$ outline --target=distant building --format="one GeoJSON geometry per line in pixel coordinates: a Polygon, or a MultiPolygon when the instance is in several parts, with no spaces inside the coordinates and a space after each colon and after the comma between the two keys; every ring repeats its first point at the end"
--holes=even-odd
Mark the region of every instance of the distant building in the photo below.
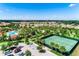
{"type": "Polygon", "coordinates": [[[17,32],[13,30],[14,31],[11,31],[7,32],[7,36],[11,39],[16,39],[18,37],[18,33],[17,32]]]}
{"type": "Polygon", "coordinates": [[[12,24],[10,23],[2,22],[1,21],[0,26],[4,26],[12,24]]]}

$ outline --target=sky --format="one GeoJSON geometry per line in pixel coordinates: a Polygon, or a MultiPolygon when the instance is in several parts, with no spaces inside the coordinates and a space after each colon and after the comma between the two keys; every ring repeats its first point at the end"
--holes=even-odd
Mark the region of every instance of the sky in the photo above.
{"type": "Polygon", "coordinates": [[[2,19],[10,20],[8,19],[13,20],[79,20],[79,3],[0,3],[0,19],[4,20],[2,19]]]}

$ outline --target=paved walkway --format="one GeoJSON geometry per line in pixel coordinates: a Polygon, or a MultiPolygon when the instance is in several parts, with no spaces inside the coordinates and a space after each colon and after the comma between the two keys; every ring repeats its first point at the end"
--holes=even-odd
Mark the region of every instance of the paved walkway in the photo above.
{"type": "Polygon", "coordinates": [[[35,44],[29,45],[23,44],[25,43],[20,43],[19,46],[24,46],[24,48],[22,48],[22,51],[25,52],[27,50],[31,51],[33,57],[34,56],[57,56],[57,55],[49,51],[47,50],[49,49],[45,47],[44,49],[47,51],[44,53],[39,53],[38,49],[37,51],[37,46],[35,44]]]}
{"type": "MultiPolygon", "coordinates": [[[[34,43],[31,45],[27,45],[23,43],[19,43],[18,47],[19,46],[25,46],[22,48],[22,52],[25,52],[27,50],[31,51],[33,57],[34,56],[57,56],[57,55],[49,51],[49,48],[46,47],[42,48],[46,50],[46,52],[44,53],[40,53],[38,49],[37,51],[37,47],[38,45],[34,43]]],[[[4,56],[2,51],[0,51],[0,56],[4,56]]],[[[15,56],[17,56],[16,54],[15,56]]],[[[13,52],[13,54],[14,54],[14,53],[13,52]]]]}
{"type": "Polygon", "coordinates": [[[1,50],[0,52],[0,56],[3,56],[3,52],[1,50]]]}

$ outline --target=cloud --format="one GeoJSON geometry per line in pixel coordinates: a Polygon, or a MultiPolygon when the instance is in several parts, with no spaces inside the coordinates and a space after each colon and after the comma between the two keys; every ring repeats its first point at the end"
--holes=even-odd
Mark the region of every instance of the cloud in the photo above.
{"type": "Polygon", "coordinates": [[[73,7],[77,5],[75,4],[70,4],[69,7],[73,7]]]}

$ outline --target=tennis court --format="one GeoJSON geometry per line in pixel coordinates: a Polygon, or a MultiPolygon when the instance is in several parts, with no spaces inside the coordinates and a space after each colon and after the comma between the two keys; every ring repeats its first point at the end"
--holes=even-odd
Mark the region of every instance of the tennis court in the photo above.
{"type": "Polygon", "coordinates": [[[60,46],[64,46],[67,52],[70,52],[77,43],[78,41],[71,39],[58,36],[52,36],[48,37],[44,39],[44,43],[50,46],[51,41],[52,42],[58,44],[60,46]]]}

